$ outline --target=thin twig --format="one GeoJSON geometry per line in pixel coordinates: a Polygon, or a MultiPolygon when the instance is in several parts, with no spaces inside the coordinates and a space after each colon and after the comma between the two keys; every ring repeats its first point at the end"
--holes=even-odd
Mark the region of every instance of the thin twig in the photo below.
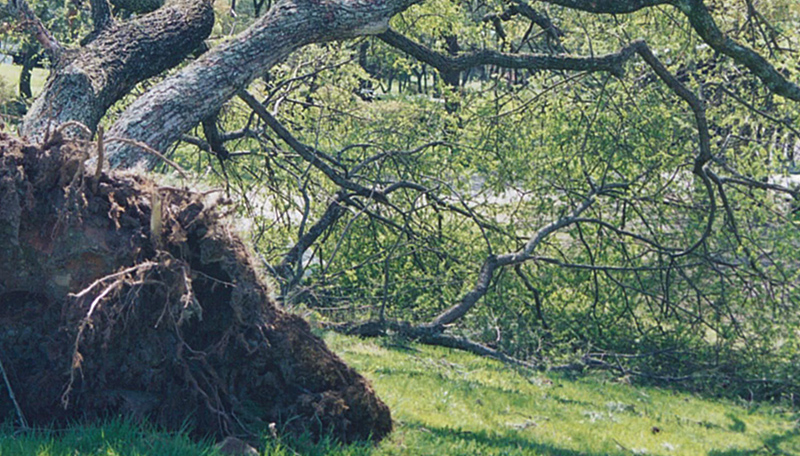
{"type": "Polygon", "coordinates": [[[177,164],[156,150],[144,143],[143,142],[119,137],[106,138],[106,145],[115,142],[121,142],[121,143],[137,147],[159,158],[177,171],[183,179],[188,179],[188,173],[177,164]]]}
{"type": "Polygon", "coordinates": [[[74,120],[70,120],[61,124],[56,128],[54,133],[58,133],[59,134],[63,132],[66,128],[71,127],[75,127],[79,129],[84,133],[90,138],[92,135],[91,129],[84,124],[80,122],[74,120]]]}
{"type": "Polygon", "coordinates": [[[2,374],[9,396],[14,405],[20,424],[23,429],[28,429],[29,427],[23,413],[21,408],[15,397],[15,395],[3,364],[1,359],[0,362],[0,371],[2,374]]]}
{"type": "Polygon", "coordinates": [[[97,129],[97,164],[95,172],[94,179],[92,186],[93,193],[97,193],[100,178],[102,173],[104,157],[104,129],[101,124],[97,129]]]}

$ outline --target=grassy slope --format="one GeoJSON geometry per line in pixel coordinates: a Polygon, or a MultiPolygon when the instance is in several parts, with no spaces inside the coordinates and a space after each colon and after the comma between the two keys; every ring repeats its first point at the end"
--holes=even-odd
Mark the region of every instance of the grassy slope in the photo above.
{"type": "MultiPolygon", "coordinates": [[[[339,448],[328,444],[315,445],[301,441],[290,444],[268,442],[269,455],[493,455],[544,455],[587,456],[640,454],[740,456],[749,455],[800,455],[799,416],[772,406],[753,404],[739,405],[651,388],[635,387],[613,382],[596,375],[572,378],[551,374],[515,372],[497,363],[459,352],[415,345],[400,346],[384,340],[362,340],[329,334],[325,338],[335,351],[371,379],[379,394],[392,408],[397,428],[391,438],[376,447],[358,446],[339,448]]],[[[80,429],[53,436],[13,436],[10,432],[0,433],[0,455],[32,454],[41,455],[191,455],[214,454],[208,445],[190,443],[185,437],[143,432],[119,423],[113,423],[103,428],[80,429]]]]}
{"type": "Polygon", "coordinates": [[[604,380],[596,375],[570,379],[560,375],[514,372],[498,363],[443,349],[413,346],[408,350],[382,346],[372,341],[357,342],[337,336],[329,336],[328,341],[343,357],[372,379],[379,394],[392,408],[398,428],[391,441],[383,445],[375,454],[421,454],[414,449],[429,448],[424,454],[570,455],[643,454],[690,455],[800,454],[800,435],[796,416],[776,408],[754,405],[747,407],[651,388],[636,387],[604,380]]]}

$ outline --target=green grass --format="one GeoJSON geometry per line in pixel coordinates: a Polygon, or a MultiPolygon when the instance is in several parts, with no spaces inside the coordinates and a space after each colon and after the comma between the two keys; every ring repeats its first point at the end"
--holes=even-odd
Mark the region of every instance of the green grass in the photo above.
{"type": "MultiPolygon", "coordinates": [[[[18,82],[20,75],[21,67],[17,65],[7,64],[0,64],[0,79],[8,88],[13,88],[14,94],[19,95],[18,90],[18,82]]],[[[35,68],[32,73],[31,88],[34,97],[40,93],[46,81],[48,75],[48,71],[43,69],[35,68]]]]}
{"type": "MultiPolygon", "coordinates": [[[[599,374],[569,377],[562,375],[516,371],[495,362],[456,351],[415,345],[396,344],[390,340],[364,340],[327,333],[326,342],[348,362],[373,381],[374,388],[392,409],[397,430],[378,446],[355,445],[343,448],[329,442],[315,444],[303,439],[277,441],[265,440],[265,455],[365,455],[540,455],[587,456],[644,454],[659,455],[753,456],[758,455],[800,455],[800,415],[776,406],[715,400],[667,390],[623,384],[599,374]]],[[[0,433],[0,456],[19,454],[47,456],[86,455],[214,455],[207,443],[191,443],[186,437],[140,431],[136,426],[114,423],[102,427],[78,428],[63,433],[14,436],[10,432],[0,433]]]]}

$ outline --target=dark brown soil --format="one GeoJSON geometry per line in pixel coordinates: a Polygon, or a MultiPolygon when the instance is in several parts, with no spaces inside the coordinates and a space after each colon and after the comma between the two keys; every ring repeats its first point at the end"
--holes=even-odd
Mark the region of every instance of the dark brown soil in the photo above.
{"type": "MultiPolygon", "coordinates": [[[[102,175],[98,181],[79,166],[84,153],[79,145],[56,141],[42,148],[30,146],[0,131],[0,357],[23,415],[31,425],[55,425],[122,415],[177,430],[189,422],[197,435],[257,435],[272,423],[291,432],[334,435],[343,441],[383,438],[392,428],[389,409],[377,398],[367,381],[330,352],[304,321],[277,308],[242,242],[225,230],[218,212],[200,194],[160,186],[134,174],[102,175]],[[161,217],[151,217],[154,201],[161,200],[161,217]]],[[[0,416],[19,420],[5,383],[1,383],[0,416]]]]}

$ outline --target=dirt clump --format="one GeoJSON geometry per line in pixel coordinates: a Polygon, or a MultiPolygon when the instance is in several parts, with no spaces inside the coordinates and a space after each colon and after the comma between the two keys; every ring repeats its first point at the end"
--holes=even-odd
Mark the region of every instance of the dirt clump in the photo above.
{"type": "Polygon", "coordinates": [[[0,357],[17,402],[0,393],[0,413],[9,418],[22,414],[29,424],[43,426],[122,415],[176,430],[188,422],[198,435],[258,435],[272,425],[290,432],[309,432],[316,435],[331,434],[344,442],[385,437],[392,427],[389,409],[374,393],[367,381],[333,354],[301,318],[286,313],[276,306],[242,242],[225,229],[218,210],[206,202],[202,194],[158,185],[138,174],[103,174],[97,179],[82,167],[85,150],[80,144],[53,140],[46,146],[36,148],[0,131],[0,357]]]}

